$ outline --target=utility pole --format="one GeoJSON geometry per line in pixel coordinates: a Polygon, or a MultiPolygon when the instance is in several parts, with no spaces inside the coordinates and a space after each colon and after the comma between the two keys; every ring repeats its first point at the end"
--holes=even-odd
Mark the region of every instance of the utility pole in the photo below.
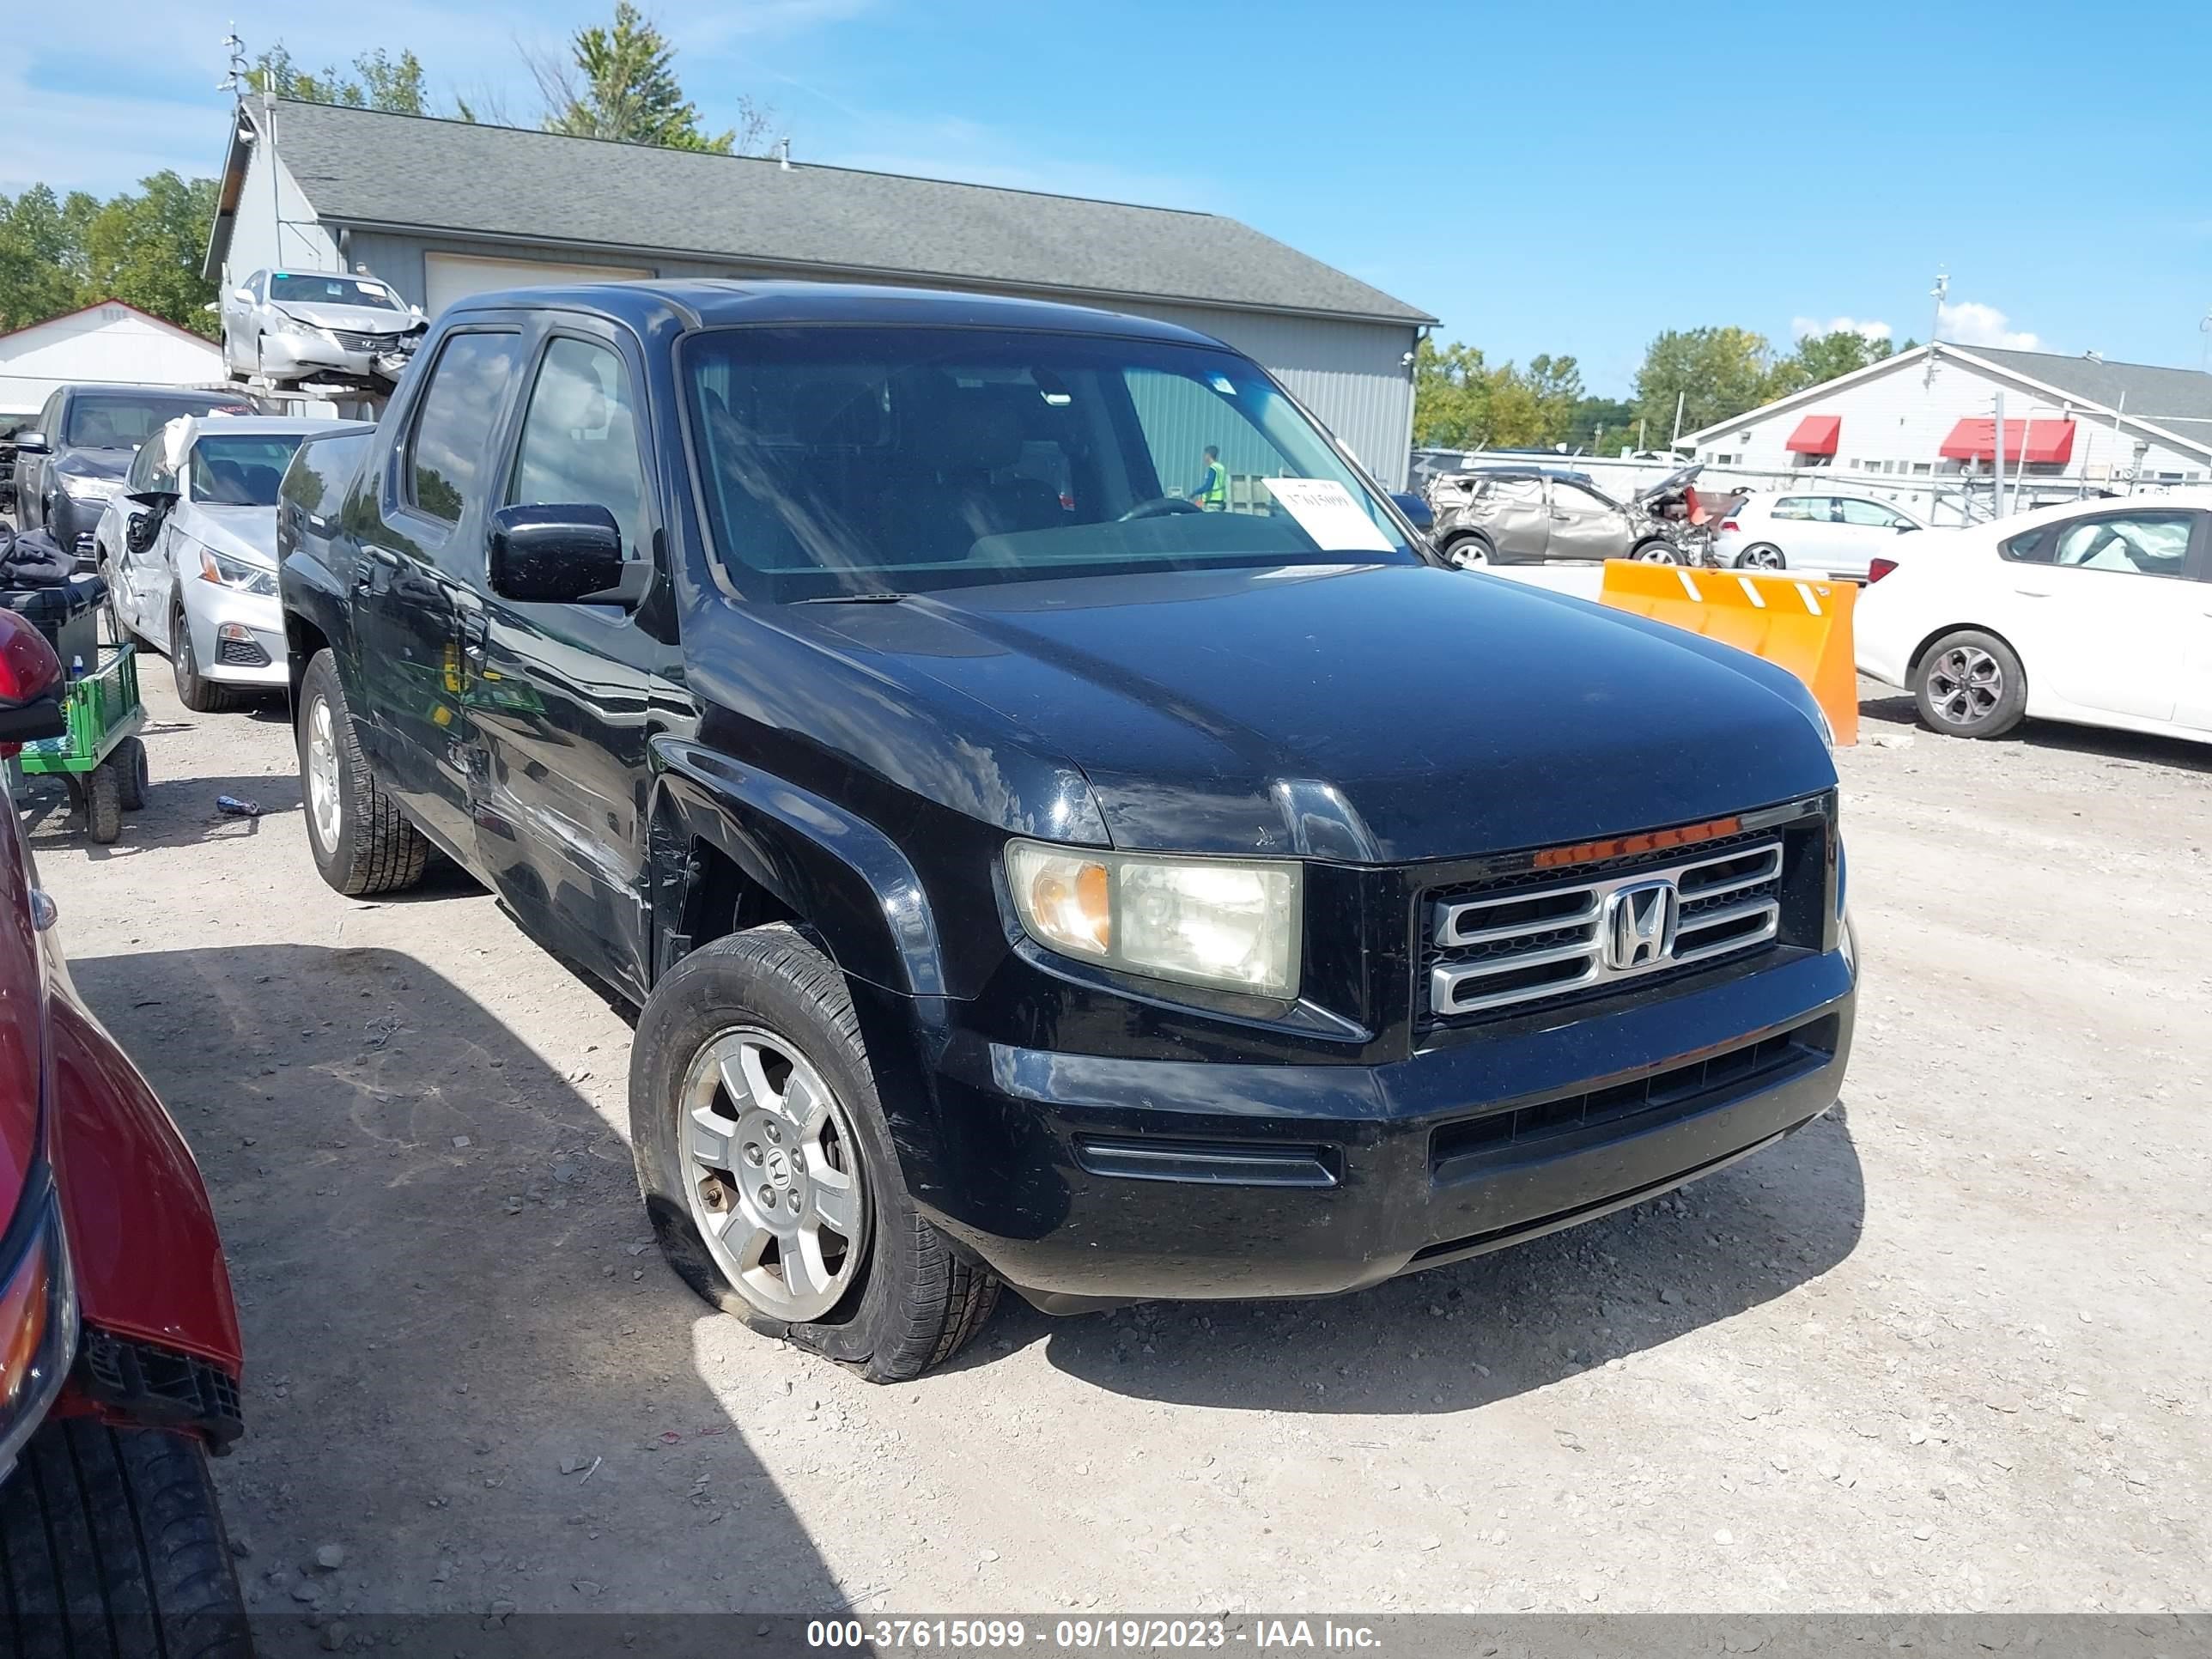
{"type": "Polygon", "coordinates": [[[1678,391],[1677,407],[1669,447],[1671,451],[1678,446],[1680,441],[1686,392],[1685,388],[1678,391]]]}
{"type": "Polygon", "coordinates": [[[1940,266],[1930,292],[1934,304],[1923,382],[1923,386],[1931,386],[1936,368],[1942,315],[1948,289],[1948,273],[1940,266]]]}
{"type": "Polygon", "coordinates": [[[2005,423],[2003,392],[2000,390],[1995,394],[1995,436],[1993,447],[1993,518],[2006,517],[2006,474],[2003,452],[2005,423]]]}

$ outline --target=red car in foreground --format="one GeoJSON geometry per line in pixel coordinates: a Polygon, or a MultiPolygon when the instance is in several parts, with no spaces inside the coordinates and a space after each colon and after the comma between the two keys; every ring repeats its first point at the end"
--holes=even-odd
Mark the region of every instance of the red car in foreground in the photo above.
{"type": "MultiPolygon", "coordinates": [[[[245,1612],[206,1460],[240,1435],[240,1334],[215,1218],[191,1156],[167,1113],[119,1047],[77,998],[11,797],[0,821],[0,1654],[82,1659],[186,1654],[203,1659],[251,1655],[245,1612]]],[[[21,617],[0,610],[0,752],[62,731],[63,668],[50,644],[21,617]]]]}

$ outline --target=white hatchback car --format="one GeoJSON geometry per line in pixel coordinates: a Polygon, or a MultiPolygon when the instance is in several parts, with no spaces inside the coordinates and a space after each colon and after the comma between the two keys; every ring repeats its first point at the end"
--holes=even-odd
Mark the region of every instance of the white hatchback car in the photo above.
{"type": "Polygon", "coordinates": [[[2158,496],[2067,503],[1961,530],[1933,531],[1911,538],[1909,555],[1858,597],[1854,617],[1856,665],[1863,674],[1913,692],[1923,720],[1936,732],[1962,737],[1997,737],[2027,715],[2212,742],[2212,489],[2158,496]]]}
{"type": "Polygon", "coordinates": [[[1749,495],[1717,528],[1713,548],[1716,562],[1726,568],[1807,570],[1864,582],[1875,558],[1896,560],[1899,534],[1927,528],[1924,520],[1893,503],[1828,488],[1749,495]]]}

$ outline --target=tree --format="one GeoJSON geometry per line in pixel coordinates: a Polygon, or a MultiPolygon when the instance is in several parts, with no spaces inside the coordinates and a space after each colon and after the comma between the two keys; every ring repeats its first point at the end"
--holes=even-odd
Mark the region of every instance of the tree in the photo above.
{"type": "Polygon", "coordinates": [[[143,179],[139,194],[120,193],[92,216],[84,232],[90,297],[112,297],[212,338],[217,331],[216,319],[204,308],[216,294],[216,285],[202,277],[200,270],[216,210],[218,186],[212,179],[185,179],[171,170],[143,179]]]}
{"type": "Polygon", "coordinates": [[[1565,441],[1571,449],[1586,450],[1594,454],[1611,456],[1634,441],[1635,406],[1623,400],[1585,397],[1577,401],[1571,413],[1565,441]]]}
{"type": "Polygon", "coordinates": [[[14,330],[69,312],[88,302],[88,267],[85,250],[85,228],[100,209],[96,198],[80,191],[62,199],[47,185],[34,185],[13,199],[0,195],[0,331],[14,330]]]}
{"type": "Polygon", "coordinates": [[[1415,368],[1415,440],[1423,446],[1455,448],[1547,447],[1564,441],[1583,390],[1574,358],[1539,354],[1523,370],[1510,363],[1491,368],[1480,349],[1455,343],[1442,348],[1425,338],[1418,348],[1415,368]]]}
{"type": "Polygon", "coordinates": [[[712,136],[700,129],[697,108],[686,99],[672,67],[676,48],[629,0],[617,0],[611,27],[595,26],[579,30],[571,40],[571,61],[568,64],[525,52],[546,105],[543,125],[546,131],[642,144],[723,154],[755,153],[762,147],[772,112],[740,97],[738,127],[712,136]]]}
{"type": "Polygon", "coordinates": [[[413,52],[403,50],[396,58],[380,47],[363,53],[354,58],[352,78],[327,65],[318,76],[299,69],[281,40],[262,53],[246,77],[252,90],[283,98],[416,115],[430,114],[423,68],[413,52]]]}
{"type": "Polygon", "coordinates": [[[1801,337],[1794,354],[1778,362],[1770,372],[1760,402],[1766,402],[1861,369],[1890,356],[1894,349],[1887,338],[1870,338],[1854,331],[1836,331],[1826,334],[1801,337]]]}
{"type": "Polygon", "coordinates": [[[1632,388],[1638,416],[1646,422],[1647,441],[1653,448],[1667,446],[1674,432],[1678,396],[1681,400],[1680,431],[1686,432],[1718,423],[1759,405],[1765,398],[1771,363],[1768,343],[1763,336],[1736,327],[1709,327],[1684,331],[1667,331],[1653,341],[1632,388]]]}

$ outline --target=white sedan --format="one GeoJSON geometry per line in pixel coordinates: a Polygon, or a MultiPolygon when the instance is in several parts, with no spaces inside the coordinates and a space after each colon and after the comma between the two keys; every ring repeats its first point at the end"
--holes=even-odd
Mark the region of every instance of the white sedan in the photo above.
{"type": "Polygon", "coordinates": [[[1858,597],[1853,620],[1860,672],[1914,693],[1923,720],[1936,732],[1960,737],[1996,737],[2031,716],[2212,742],[2212,491],[2193,490],[2153,497],[2067,503],[1958,531],[1932,531],[1910,538],[1910,552],[1858,597]]]}
{"type": "Polygon", "coordinates": [[[1715,561],[1724,568],[1808,570],[1864,582],[1876,558],[1896,562],[1901,533],[1927,529],[1924,520],[1893,503],[1829,488],[1751,494],[1723,520],[1714,536],[1715,561]]]}

